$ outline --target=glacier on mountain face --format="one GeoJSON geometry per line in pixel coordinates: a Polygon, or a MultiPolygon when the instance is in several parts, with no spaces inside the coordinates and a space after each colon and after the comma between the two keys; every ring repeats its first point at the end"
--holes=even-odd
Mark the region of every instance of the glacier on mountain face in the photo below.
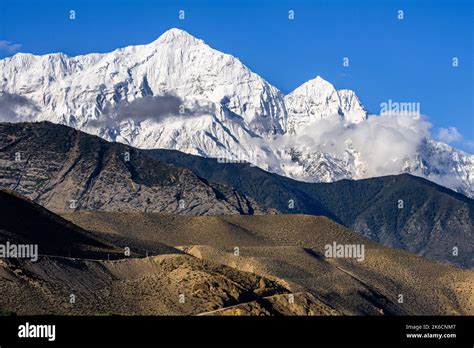
{"type": "Polygon", "coordinates": [[[232,56],[213,49],[200,40],[182,30],[172,28],[150,44],[121,48],[107,54],[90,54],[72,57],[59,53],[40,56],[22,53],[0,60],[0,100],[12,99],[18,102],[7,109],[0,107],[0,117],[12,119],[11,113],[16,112],[16,120],[47,121],[63,124],[100,136],[109,141],[117,141],[141,148],[160,148],[173,149],[201,156],[223,158],[233,161],[247,161],[267,170],[301,180],[315,182],[329,182],[346,178],[354,179],[407,172],[421,176],[474,197],[474,156],[432,140],[427,121],[387,115],[370,116],[354,92],[350,90],[339,90],[319,76],[305,83],[286,96],[232,56]],[[167,100],[172,104],[163,117],[158,117],[163,111],[162,103],[167,100]],[[18,98],[33,103],[34,107],[22,104],[18,98]]]}

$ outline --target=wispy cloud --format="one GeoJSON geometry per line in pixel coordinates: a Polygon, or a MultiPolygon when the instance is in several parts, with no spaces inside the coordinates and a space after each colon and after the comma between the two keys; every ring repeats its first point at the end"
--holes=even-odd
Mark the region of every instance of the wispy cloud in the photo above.
{"type": "Polygon", "coordinates": [[[14,122],[27,121],[31,120],[33,116],[40,111],[34,102],[27,98],[23,96],[16,94],[11,94],[3,91],[0,95],[0,122],[14,122]]]}
{"type": "Polygon", "coordinates": [[[21,49],[22,45],[18,43],[13,43],[10,41],[4,40],[0,40],[0,51],[2,51],[8,53],[14,53],[21,49]]]}
{"type": "Polygon", "coordinates": [[[107,104],[102,113],[102,117],[98,120],[91,121],[91,126],[98,126],[115,127],[121,122],[128,119],[138,122],[149,120],[159,122],[169,117],[177,116],[182,117],[189,117],[200,116],[208,114],[214,114],[215,111],[212,105],[200,105],[196,103],[185,107],[185,103],[181,98],[171,94],[157,96],[147,96],[136,99],[130,102],[126,101],[122,101],[116,105],[107,104]]]}
{"type": "Polygon", "coordinates": [[[463,137],[455,127],[449,127],[447,128],[440,128],[437,134],[437,139],[448,144],[452,143],[453,142],[459,142],[463,140],[463,137]]]}

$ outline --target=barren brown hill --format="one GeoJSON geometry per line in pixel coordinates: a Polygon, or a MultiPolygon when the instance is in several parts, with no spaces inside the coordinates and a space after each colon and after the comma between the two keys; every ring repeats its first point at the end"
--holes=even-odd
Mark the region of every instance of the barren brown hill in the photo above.
{"type": "MultiPolygon", "coordinates": [[[[13,312],[19,315],[53,314],[70,315],[196,315],[246,303],[248,308],[242,312],[255,313],[261,307],[266,308],[265,313],[275,315],[282,313],[297,314],[288,303],[274,309],[264,298],[276,295],[288,294],[289,290],[276,282],[257,275],[236,270],[218,263],[199,259],[189,255],[169,254],[139,259],[135,258],[117,261],[84,260],[53,257],[43,257],[36,263],[24,260],[0,260],[0,310],[13,312]],[[71,295],[74,295],[74,303],[71,303],[71,295]]],[[[322,307],[315,298],[306,305],[310,310],[322,307]]]]}
{"type": "Polygon", "coordinates": [[[137,315],[374,315],[430,314],[453,315],[474,314],[474,272],[431,261],[406,252],[377,245],[324,217],[300,215],[198,217],[137,213],[79,212],[65,215],[66,220],[27,200],[4,190],[0,194],[0,207],[5,214],[0,221],[0,242],[37,243],[44,252],[36,263],[26,258],[0,258],[0,313],[85,315],[102,314],[137,315]],[[334,258],[325,254],[325,247],[332,244],[364,246],[364,254],[334,258]],[[131,248],[131,257],[125,257],[122,253],[125,247],[131,248]],[[110,256],[121,260],[105,260],[110,256]]]}
{"type": "MultiPolygon", "coordinates": [[[[130,248],[151,247],[158,242],[179,248],[185,252],[198,258],[221,263],[236,269],[256,274],[276,281],[293,293],[304,293],[303,299],[314,297],[338,313],[353,315],[405,314],[412,315],[452,315],[474,314],[474,272],[424,258],[407,252],[378,245],[324,217],[302,215],[181,217],[153,214],[78,212],[64,216],[71,221],[112,242],[126,238],[131,242],[130,248]],[[354,258],[325,258],[325,246],[334,242],[344,245],[353,244],[365,245],[365,258],[360,261],[354,258]],[[132,241],[139,241],[141,245],[134,245],[132,241]]],[[[219,311],[214,314],[232,314],[246,308],[237,306],[232,309],[219,311]]]]}
{"type": "MultiPolygon", "coordinates": [[[[38,205],[10,191],[0,191],[0,243],[3,251],[6,245],[34,244],[39,247],[40,255],[37,260],[18,255],[0,256],[0,313],[16,313],[21,315],[44,314],[77,315],[111,314],[128,315],[187,315],[209,313],[244,304],[240,312],[250,314],[259,313],[271,315],[286,314],[326,314],[329,308],[319,300],[311,297],[301,306],[295,307],[284,301],[273,308],[272,300],[265,300],[278,295],[289,294],[289,290],[279,282],[248,272],[243,272],[215,262],[200,259],[159,242],[154,242],[152,246],[136,241],[130,256],[124,255],[124,248],[129,245],[118,239],[118,244],[107,242],[98,234],[93,234],[38,205]],[[158,256],[140,258],[140,253],[135,245],[145,245],[150,252],[158,256]],[[117,261],[106,261],[109,257],[117,261]]],[[[129,240],[133,241],[133,233],[129,240]]]]}
{"type": "Polygon", "coordinates": [[[124,253],[117,248],[108,244],[93,236],[85,230],[75,225],[37,204],[33,203],[29,200],[17,195],[13,191],[0,190],[0,209],[1,213],[0,224],[0,244],[4,244],[8,242],[18,244],[32,244],[37,245],[39,254],[46,255],[71,256],[85,258],[106,258],[109,256],[116,259],[118,255],[124,253]]]}
{"type": "MultiPolygon", "coordinates": [[[[0,243],[4,244],[8,242],[18,244],[33,244],[38,246],[38,251],[40,255],[64,256],[74,258],[101,259],[120,259],[124,257],[124,248],[107,242],[96,235],[94,236],[86,230],[68,221],[26,198],[19,195],[12,191],[0,189],[0,210],[2,214],[0,220],[0,243]]],[[[158,253],[177,253],[177,250],[161,243],[156,243],[153,250],[158,253]]],[[[135,257],[139,255],[134,253],[135,257]]]]}

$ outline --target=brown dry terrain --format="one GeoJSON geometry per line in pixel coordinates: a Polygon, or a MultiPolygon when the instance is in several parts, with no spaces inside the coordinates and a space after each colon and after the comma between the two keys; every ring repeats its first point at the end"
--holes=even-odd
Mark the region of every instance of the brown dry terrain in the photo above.
{"type": "MultiPolygon", "coordinates": [[[[102,314],[141,315],[147,314],[164,315],[174,314],[186,315],[212,311],[245,303],[250,307],[249,312],[255,311],[253,307],[264,308],[270,314],[293,311],[284,306],[274,310],[264,298],[289,293],[289,290],[276,282],[257,275],[232,269],[221,264],[196,258],[170,246],[157,242],[153,243],[152,253],[160,255],[149,257],[134,251],[128,256],[124,254],[125,249],[66,220],[35,203],[10,191],[0,190],[0,244],[4,247],[7,243],[37,245],[40,258],[36,261],[30,256],[6,257],[2,254],[0,261],[0,314],[15,313],[22,315],[35,314],[86,315],[102,314]]],[[[307,307],[309,311],[314,302],[309,301],[307,307]]]]}
{"type": "MultiPolygon", "coordinates": [[[[297,215],[196,217],[138,213],[79,212],[64,215],[65,218],[107,240],[118,245],[128,246],[139,254],[146,250],[152,252],[154,243],[161,243],[175,247],[196,258],[220,263],[235,269],[264,277],[273,280],[295,295],[294,303],[290,307],[293,314],[304,313],[308,315],[310,307],[315,308],[312,313],[360,315],[396,314],[420,315],[451,315],[474,314],[474,272],[457,268],[447,264],[431,261],[404,251],[384,247],[372,242],[324,217],[297,215]],[[361,261],[345,258],[328,258],[324,257],[325,245],[335,242],[342,244],[365,244],[365,259],[361,261]],[[398,303],[399,295],[403,295],[403,303],[398,303]],[[235,247],[239,247],[239,256],[235,255],[235,247]],[[304,310],[297,309],[298,305],[303,305],[304,310]],[[308,301],[312,305],[304,305],[308,301]]],[[[259,312],[257,307],[246,304],[220,309],[214,314],[237,314],[259,312]]],[[[268,299],[274,309],[279,304],[289,304],[276,294],[268,299]]]]}
{"type": "Polygon", "coordinates": [[[61,217],[11,192],[0,190],[0,244],[8,242],[37,244],[41,255],[37,262],[20,258],[0,258],[0,313],[80,315],[329,315],[435,314],[450,315],[474,314],[474,272],[431,261],[406,252],[377,245],[324,217],[293,215],[199,217],[136,213],[78,212],[61,217]],[[328,258],[324,256],[324,246],[334,242],[341,244],[364,244],[366,257],[363,261],[347,258],[328,258]],[[131,248],[131,255],[126,257],[122,251],[131,248]],[[403,295],[403,303],[398,302],[399,294],[403,295]]]}
{"type": "Polygon", "coordinates": [[[100,258],[106,255],[112,259],[122,257],[124,251],[105,243],[85,230],[73,224],[57,215],[21,196],[12,191],[6,190],[0,190],[0,209],[1,213],[0,224],[0,244],[4,245],[8,242],[16,244],[35,244],[39,246],[39,253],[43,255],[72,256],[82,258],[100,258]]]}
{"type": "Polygon", "coordinates": [[[21,261],[0,261],[0,308],[22,315],[35,314],[88,315],[110,314],[125,315],[193,315],[247,303],[249,312],[255,311],[254,307],[268,307],[267,313],[292,312],[288,305],[283,304],[282,309],[274,309],[266,303],[265,298],[290,292],[278,283],[250,273],[240,271],[209,261],[202,260],[188,255],[169,254],[144,258],[135,258],[118,261],[107,261],[44,257],[39,262],[21,261]],[[75,304],[70,303],[72,293],[75,297],[75,304]]]}

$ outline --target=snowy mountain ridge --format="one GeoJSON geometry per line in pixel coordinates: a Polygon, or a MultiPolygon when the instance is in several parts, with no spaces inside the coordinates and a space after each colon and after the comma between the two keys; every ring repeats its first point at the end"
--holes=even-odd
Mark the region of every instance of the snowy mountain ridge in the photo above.
{"type": "Polygon", "coordinates": [[[223,158],[233,161],[248,161],[264,169],[305,181],[326,182],[347,178],[355,179],[373,176],[408,172],[425,177],[474,197],[474,156],[433,140],[425,130],[423,123],[386,116],[369,116],[356,94],[350,90],[339,90],[319,76],[305,83],[286,96],[234,57],[213,49],[202,41],[179,29],[170,29],[150,44],[121,48],[106,54],[89,54],[73,57],[58,53],[39,56],[22,53],[0,60],[0,116],[2,121],[49,121],[70,126],[112,141],[117,141],[141,148],[160,148],[173,149],[201,156],[223,158]],[[404,140],[399,144],[395,137],[392,146],[386,148],[378,146],[383,140],[371,143],[381,135],[391,138],[391,133],[384,134],[387,125],[404,128],[400,135],[404,140]]]}

